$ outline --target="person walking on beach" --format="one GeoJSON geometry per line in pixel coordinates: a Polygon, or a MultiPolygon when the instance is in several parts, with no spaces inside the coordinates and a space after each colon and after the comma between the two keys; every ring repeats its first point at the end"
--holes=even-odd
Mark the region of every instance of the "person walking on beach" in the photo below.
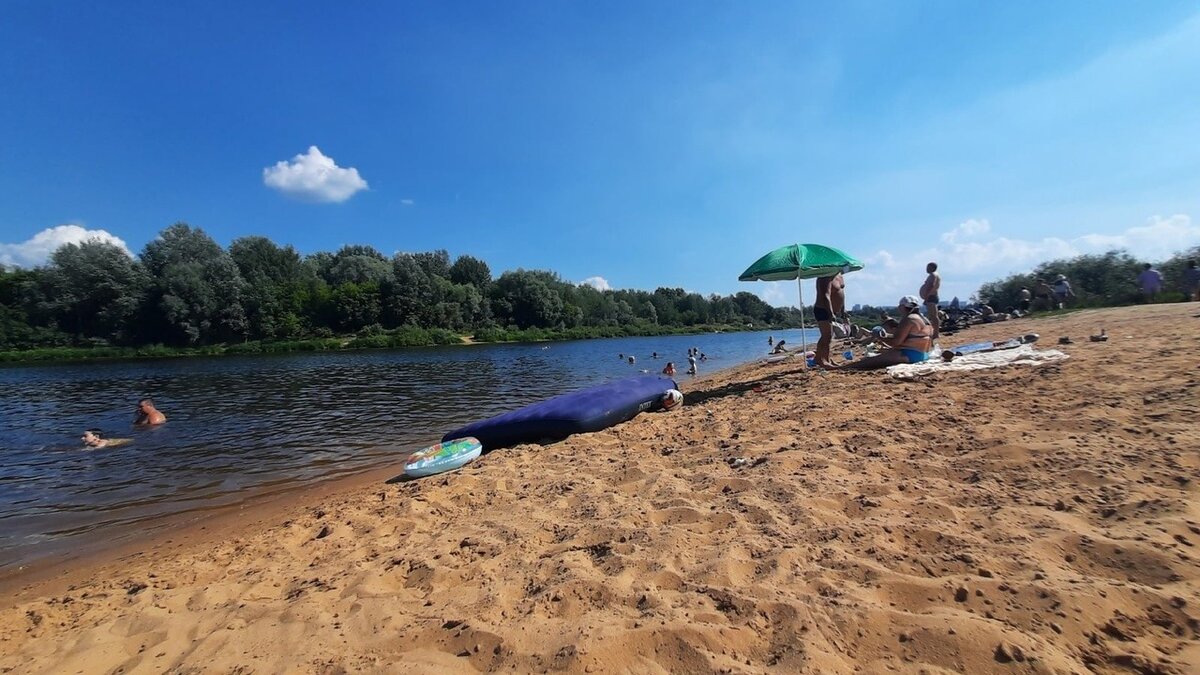
{"type": "Polygon", "coordinates": [[[1184,272],[1183,279],[1185,292],[1189,300],[1196,301],[1200,301],[1200,271],[1195,260],[1190,260],[1184,272]]]}
{"type": "Polygon", "coordinates": [[[1018,307],[1022,314],[1028,313],[1031,309],[1032,295],[1029,289],[1023,286],[1020,290],[1018,307]]]}
{"type": "Polygon", "coordinates": [[[1044,278],[1038,278],[1035,285],[1034,292],[1035,301],[1033,307],[1035,311],[1039,309],[1048,310],[1053,309],[1053,290],[1044,278]]]}
{"type": "Polygon", "coordinates": [[[166,422],[166,416],[160,411],[156,409],[152,400],[148,398],[143,398],[138,402],[136,415],[133,424],[141,426],[149,426],[158,425],[166,422]]]}
{"type": "Polygon", "coordinates": [[[919,290],[919,295],[926,307],[929,321],[932,327],[932,336],[935,340],[939,337],[940,319],[938,313],[940,282],[940,276],[937,271],[938,267],[937,262],[929,262],[926,267],[927,275],[926,279],[919,290]]]}
{"type": "Polygon", "coordinates": [[[1162,289],[1163,281],[1161,273],[1153,267],[1150,263],[1146,263],[1142,272],[1139,274],[1137,279],[1146,302],[1150,303],[1154,302],[1156,296],[1162,289]]]}
{"type": "Polygon", "coordinates": [[[1058,309],[1063,309],[1068,299],[1075,296],[1065,275],[1059,274],[1056,278],[1055,282],[1053,286],[1053,291],[1056,303],[1058,309]]]}
{"type": "Polygon", "coordinates": [[[816,299],[813,310],[814,319],[817,321],[820,335],[815,351],[814,358],[815,365],[824,368],[835,368],[831,358],[830,350],[832,339],[832,321],[839,308],[844,309],[844,282],[841,272],[831,276],[816,278],[816,299]]]}

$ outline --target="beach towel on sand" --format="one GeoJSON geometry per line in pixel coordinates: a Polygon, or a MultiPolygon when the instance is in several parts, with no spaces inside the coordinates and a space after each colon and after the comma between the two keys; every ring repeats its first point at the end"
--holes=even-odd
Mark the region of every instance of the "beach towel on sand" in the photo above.
{"type": "Polygon", "coordinates": [[[957,357],[952,362],[946,362],[936,357],[928,361],[915,364],[903,364],[887,367],[887,373],[896,379],[910,380],[920,376],[943,372],[981,370],[1011,365],[1025,365],[1036,366],[1061,361],[1070,357],[1059,350],[1036,350],[1033,346],[1027,344],[1013,349],[969,354],[957,357]]]}

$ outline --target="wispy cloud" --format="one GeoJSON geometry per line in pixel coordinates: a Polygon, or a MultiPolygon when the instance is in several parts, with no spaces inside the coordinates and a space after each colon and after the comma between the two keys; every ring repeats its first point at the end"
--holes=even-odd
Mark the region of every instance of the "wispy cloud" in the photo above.
{"type": "Polygon", "coordinates": [[[798,302],[798,298],[795,281],[777,281],[775,282],[753,282],[752,291],[768,304],[775,307],[786,306],[795,306],[798,302]]]}
{"type": "Polygon", "coordinates": [[[929,261],[937,261],[943,280],[943,298],[948,299],[956,295],[965,299],[977,290],[982,283],[1029,270],[1042,262],[1121,249],[1140,259],[1148,261],[1160,261],[1188,248],[1200,245],[1200,227],[1185,213],[1169,216],[1151,216],[1144,224],[1130,227],[1115,234],[1086,234],[1072,238],[1048,237],[1033,239],[1006,236],[995,231],[991,223],[985,219],[964,221],[941,235],[942,245],[926,249],[881,251],[866,258],[866,269],[848,277],[848,293],[852,296],[850,301],[874,304],[894,301],[893,296],[914,293],[924,279],[924,265],[929,261]],[[854,298],[854,291],[859,289],[863,295],[854,298]]]}
{"type": "Polygon", "coordinates": [[[411,206],[415,204],[414,200],[409,198],[405,198],[400,200],[401,204],[405,205],[406,206],[411,206]]]}
{"type": "Polygon", "coordinates": [[[344,202],[358,192],[368,188],[368,184],[353,167],[347,168],[339,167],[331,157],[326,156],[314,145],[309,148],[307,153],[297,155],[290,161],[279,161],[273,166],[262,169],[264,184],[286,195],[303,201],[318,202],[344,202]]]}
{"type": "Polygon", "coordinates": [[[611,287],[608,281],[604,278],[600,276],[593,276],[583,280],[579,285],[585,285],[590,286],[598,290],[603,291],[611,290],[611,287]]]}
{"type": "Polygon", "coordinates": [[[133,257],[123,240],[102,229],[90,230],[76,224],[64,224],[43,230],[24,242],[12,244],[0,243],[0,264],[27,268],[46,264],[52,253],[65,244],[72,243],[76,244],[91,240],[97,240],[114,244],[133,257]]]}

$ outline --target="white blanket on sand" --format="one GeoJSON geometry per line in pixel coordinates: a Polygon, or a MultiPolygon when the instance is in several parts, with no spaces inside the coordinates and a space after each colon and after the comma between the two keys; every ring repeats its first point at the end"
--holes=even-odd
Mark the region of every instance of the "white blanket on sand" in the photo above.
{"type": "Polygon", "coordinates": [[[895,379],[909,380],[926,375],[943,372],[980,370],[1012,365],[1026,365],[1035,366],[1062,361],[1070,357],[1059,350],[1036,350],[1032,345],[1026,344],[1016,348],[989,352],[983,352],[958,356],[950,362],[944,362],[940,356],[931,356],[929,361],[913,364],[903,364],[887,367],[887,373],[895,379]]]}

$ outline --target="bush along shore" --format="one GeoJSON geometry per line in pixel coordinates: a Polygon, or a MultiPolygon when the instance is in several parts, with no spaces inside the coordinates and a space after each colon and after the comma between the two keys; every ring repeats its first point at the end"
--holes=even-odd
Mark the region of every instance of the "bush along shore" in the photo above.
{"type": "Polygon", "coordinates": [[[192,347],[175,347],[158,344],[136,347],[124,347],[103,345],[47,347],[23,350],[0,351],[0,363],[67,361],[110,359],[138,359],[198,356],[243,355],[298,352],[339,351],[492,343],[535,342],[642,336],[678,335],[757,330],[784,330],[791,327],[751,327],[730,325],[680,326],[627,325],[562,329],[483,328],[470,335],[461,335],[445,329],[409,327],[387,330],[368,330],[356,335],[273,341],[253,341],[192,347]]]}

